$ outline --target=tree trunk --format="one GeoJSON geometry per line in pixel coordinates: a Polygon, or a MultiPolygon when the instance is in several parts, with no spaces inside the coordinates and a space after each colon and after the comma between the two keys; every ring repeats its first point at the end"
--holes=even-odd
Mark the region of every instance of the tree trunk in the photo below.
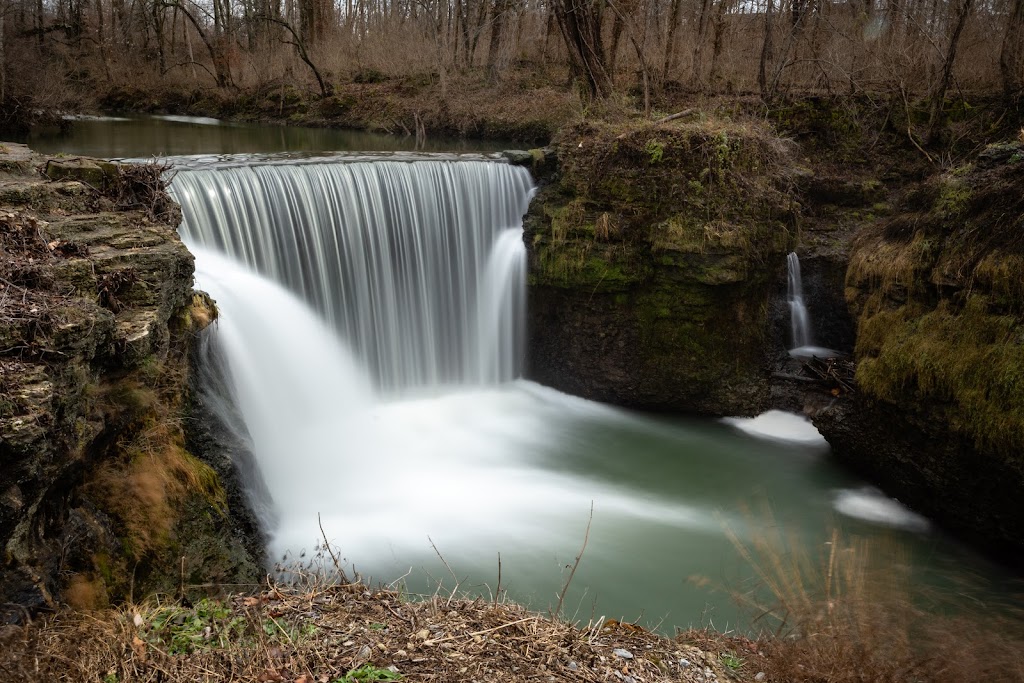
{"type": "Polygon", "coordinates": [[[568,51],[571,68],[575,75],[585,87],[588,95],[593,98],[605,98],[612,93],[612,81],[607,68],[601,33],[603,3],[599,0],[553,0],[558,24],[568,51]]]}
{"type": "Polygon", "coordinates": [[[702,0],[698,21],[698,33],[693,47],[691,71],[693,83],[699,83],[702,76],[702,57],[703,47],[710,21],[710,13],[712,0],[702,0]]]}
{"type": "Polygon", "coordinates": [[[621,38],[624,26],[624,22],[620,16],[616,15],[613,22],[612,27],[611,45],[608,54],[608,69],[610,74],[614,74],[616,71],[617,60],[621,38]]]}
{"type": "Polygon", "coordinates": [[[1007,98],[1020,97],[1024,88],[1024,0],[1015,0],[1009,17],[1000,55],[1000,69],[1004,91],[1007,98]]]}
{"type": "Polygon", "coordinates": [[[629,18],[618,5],[614,0],[607,0],[609,6],[623,25],[629,39],[633,45],[640,65],[643,79],[644,101],[644,115],[649,118],[651,107],[650,95],[651,87],[651,82],[650,71],[642,48],[636,37],[636,33],[633,29],[632,23],[629,18]]]}
{"type": "Polygon", "coordinates": [[[711,63],[708,78],[708,82],[713,84],[717,78],[717,71],[722,50],[726,31],[726,14],[727,10],[730,5],[730,0],[719,0],[715,14],[714,23],[715,35],[712,47],[711,63]]]}
{"type": "Polygon", "coordinates": [[[4,8],[0,6],[0,108],[6,100],[6,60],[4,36],[5,23],[4,20],[5,15],[4,8]]]}
{"type": "Polygon", "coordinates": [[[774,0],[767,0],[766,4],[764,38],[760,56],[758,72],[758,84],[762,99],[768,102],[771,98],[775,94],[769,91],[769,85],[767,79],[767,71],[768,63],[772,57],[772,36],[774,27],[773,24],[774,0]]]}
{"type": "Polygon", "coordinates": [[[665,49],[665,55],[662,72],[662,82],[665,82],[672,67],[675,54],[676,35],[680,21],[680,17],[682,5],[682,0],[672,0],[670,9],[665,49]]]}
{"type": "Polygon", "coordinates": [[[499,64],[499,53],[502,47],[506,18],[510,4],[510,0],[494,0],[491,27],[491,33],[487,56],[486,68],[488,76],[491,80],[496,80],[499,64]]]}
{"type": "Polygon", "coordinates": [[[555,33],[556,27],[556,15],[554,9],[548,4],[547,15],[545,25],[545,36],[543,45],[542,60],[546,65],[550,58],[550,52],[551,36],[555,33]]]}
{"type": "Polygon", "coordinates": [[[950,84],[959,41],[964,27],[973,5],[973,0],[964,0],[959,10],[955,27],[951,37],[940,77],[933,93],[927,140],[932,141],[936,139],[941,129],[942,119],[942,110],[946,93],[950,84]]]}

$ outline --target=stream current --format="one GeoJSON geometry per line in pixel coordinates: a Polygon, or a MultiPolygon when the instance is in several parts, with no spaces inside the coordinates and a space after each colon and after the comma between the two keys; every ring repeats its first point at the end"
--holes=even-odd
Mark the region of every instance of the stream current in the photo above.
{"type": "MultiPolygon", "coordinates": [[[[215,297],[222,316],[204,340],[225,360],[230,389],[208,391],[207,401],[224,403],[222,413],[242,416],[234,425],[250,443],[264,488],[259,501],[273,560],[295,559],[315,548],[322,534],[366,578],[429,594],[454,568],[463,589],[488,595],[497,587],[500,554],[501,589],[539,611],[553,606],[585,539],[587,546],[564,603],[568,616],[633,620],[665,630],[710,622],[719,628],[747,625],[749,615],[736,607],[728,592],[749,590],[754,572],[736,547],[767,533],[784,535],[813,557],[827,553],[833,530],[902,548],[897,556],[917,580],[967,591],[976,599],[999,601],[1011,585],[999,570],[944,537],[919,516],[831,463],[827,444],[803,418],[774,411],[754,419],[697,420],[643,415],[564,394],[522,378],[525,260],[520,221],[533,188],[527,172],[482,155],[338,155],[326,157],[251,156],[279,150],[280,131],[234,126],[224,146],[209,131],[217,123],[132,119],[134,147],[115,133],[122,121],[78,121],[71,137],[50,140],[47,150],[122,158],[185,151],[205,156],[168,159],[179,167],[170,189],[183,208],[182,237],[196,256],[196,285],[215,297]],[[964,588],[964,580],[983,575],[984,586],[964,588]]],[[[394,150],[395,140],[360,137],[358,145],[394,150]]],[[[313,137],[301,149],[339,140],[313,137]]]]}

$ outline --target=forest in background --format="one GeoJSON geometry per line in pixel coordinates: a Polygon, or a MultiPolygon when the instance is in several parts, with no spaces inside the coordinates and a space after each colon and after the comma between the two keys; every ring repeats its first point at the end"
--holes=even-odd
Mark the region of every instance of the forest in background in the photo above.
{"type": "Polygon", "coordinates": [[[942,108],[980,94],[999,95],[1018,103],[1024,90],[1024,0],[504,0],[0,0],[0,99],[5,127],[45,111],[74,110],[115,86],[127,84],[143,89],[172,86],[226,91],[263,90],[287,84],[330,97],[338,83],[371,83],[410,76],[429,79],[440,97],[459,97],[459,87],[470,77],[492,85],[519,73],[522,88],[574,85],[582,102],[627,90],[649,97],[663,92],[754,93],[767,101],[789,94],[857,95],[883,93],[911,102],[925,102],[930,133],[940,124],[942,108]]]}

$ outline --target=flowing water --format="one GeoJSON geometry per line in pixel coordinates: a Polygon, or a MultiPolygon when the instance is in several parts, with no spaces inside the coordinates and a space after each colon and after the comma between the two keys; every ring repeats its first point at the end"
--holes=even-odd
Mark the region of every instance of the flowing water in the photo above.
{"type": "MultiPolygon", "coordinates": [[[[274,559],[307,559],[323,533],[364,576],[431,593],[452,566],[464,588],[487,594],[500,585],[514,598],[542,610],[553,605],[585,538],[587,546],[565,602],[569,616],[623,618],[666,629],[709,621],[720,627],[746,622],[726,591],[746,587],[752,573],[728,536],[748,541],[768,525],[803,544],[814,556],[831,541],[831,529],[901,543],[920,580],[937,582],[977,573],[1002,583],[1000,572],[931,529],[928,522],[833,465],[821,436],[801,417],[772,411],[753,420],[686,420],[638,414],[570,396],[522,379],[525,259],[520,220],[532,189],[527,172],[483,157],[399,156],[304,160],[237,158],[226,164],[183,163],[171,186],[183,209],[182,236],[196,255],[196,283],[215,297],[222,315],[205,337],[211,372],[228,372],[228,390],[211,381],[205,400],[250,442],[261,484],[253,487],[274,559]]],[[[989,589],[971,594],[987,600],[999,597],[989,589]]]]}
{"type": "Polygon", "coordinates": [[[791,346],[788,351],[790,355],[796,358],[808,358],[814,356],[821,358],[843,355],[839,352],[813,344],[812,326],[809,312],[804,300],[802,280],[799,258],[795,252],[787,254],[787,300],[790,311],[791,333],[791,346]]]}
{"type": "Polygon", "coordinates": [[[810,317],[803,298],[802,281],[799,258],[795,252],[790,252],[787,257],[787,297],[790,309],[791,323],[791,332],[792,348],[808,347],[812,342],[810,327],[810,317]]]}

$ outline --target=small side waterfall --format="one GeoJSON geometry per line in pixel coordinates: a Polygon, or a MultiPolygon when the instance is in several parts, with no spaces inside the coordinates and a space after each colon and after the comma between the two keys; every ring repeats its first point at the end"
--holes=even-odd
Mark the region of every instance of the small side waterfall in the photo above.
{"type": "Polygon", "coordinates": [[[520,373],[523,351],[522,324],[525,302],[525,259],[521,223],[533,187],[526,169],[487,161],[449,160],[377,161],[255,165],[180,171],[170,188],[183,211],[182,236],[188,245],[220,252],[284,286],[322,315],[340,334],[370,374],[377,389],[389,393],[444,384],[486,384],[514,379],[520,373]]]}
{"type": "Polygon", "coordinates": [[[803,299],[801,271],[798,257],[795,252],[790,252],[787,257],[788,276],[787,287],[787,297],[790,310],[791,324],[791,350],[811,346],[812,342],[810,330],[810,321],[809,314],[803,299]]]}

